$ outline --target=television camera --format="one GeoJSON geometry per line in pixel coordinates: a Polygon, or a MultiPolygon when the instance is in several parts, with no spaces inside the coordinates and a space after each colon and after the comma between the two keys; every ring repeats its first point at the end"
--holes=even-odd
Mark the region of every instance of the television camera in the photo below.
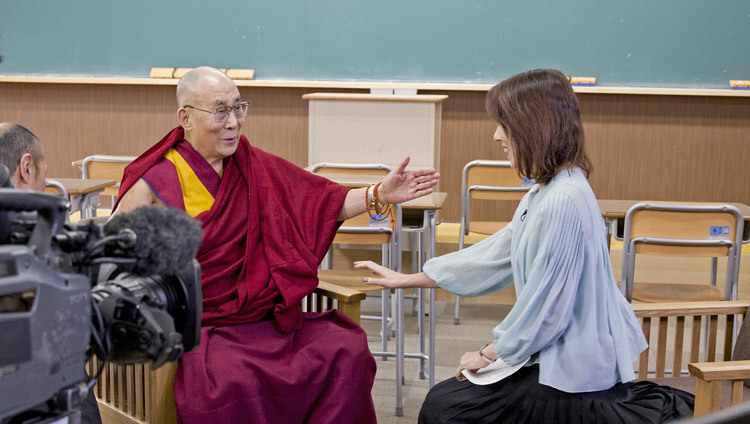
{"type": "MultiPolygon", "coordinates": [[[[179,358],[182,353],[193,349],[199,342],[202,307],[200,269],[195,257],[202,235],[201,225],[180,210],[150,206],[139,208],[130,213],[116,216],[105,224],[66,222],[68,201],[58,196],[5,188],[0,188],[0,424],[38,422],[77,422],[80,418],[80,406],[107,361],[120,364],[152,363],[152,369],[179,358]],[[101,359],[98,373],[90,377],[85,370],[85,362],[94,355],[101,359]]],[[[0,186],[8,177],[8,169],[0,165],[0,186]]]]}

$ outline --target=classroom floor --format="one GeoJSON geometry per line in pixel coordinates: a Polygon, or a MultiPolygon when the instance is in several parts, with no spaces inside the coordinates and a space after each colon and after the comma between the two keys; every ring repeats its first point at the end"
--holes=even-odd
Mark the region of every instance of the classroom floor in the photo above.
{"type": "MultiPolygon", "coordinates": [[[[435,378],[436,382],[452,377],[459,358],[464,352],[478,348],[492,339],[491,331],[509,311],[515,299],[513,289],[477,298],[461,299],[461,325],[453,326],[453,295],[438,289],[435,311],[436,317],[436,365],[435,378]]],[[[427,381],[419,379],[419,359],[409,359],[405,360],[404,411],[403,417],[395,417],[395,360],[390,358],[386,361],[376,358],[378,368],[372,394],[379,423],[415,423],[423,400],[429,389],[427,381]]],[[[637,265],[641,270],[635,277],[650,281],[674,281],[681,280],[698,283],[708,278],[708,261],[673,259],[656,259],[644,257],[638,259],[637,265]]],[[[416,352],[419,348],[416,317],[411,314],[411,301],[406,301],[405,306],[405,348],[407,352],[416,352]]],[[[745,251],[741,260],[739,283],[739,300],[750,300],[750,252],[745,251]]],[[[379,322],[366,320],[361,324],[367,332],[371,350],[380,350],[379,322]]],[[[614,244],[611,253],[614,276],[619,280],[622,251],[614,244]]],[[[363,314],[379,314],[380,299],[368,299],[363,304],[363,314]]],[[[718,274],[718,285],[723,287],[724,275],[718,274]]],[[[452,248],[448,246],[438,247],[444,253],[452,248]]],[[[389,350],[394,350],[395,342],[389,342],[389,350]]],[[[720,261],[719,270],[724,265],[720,261]]]]}

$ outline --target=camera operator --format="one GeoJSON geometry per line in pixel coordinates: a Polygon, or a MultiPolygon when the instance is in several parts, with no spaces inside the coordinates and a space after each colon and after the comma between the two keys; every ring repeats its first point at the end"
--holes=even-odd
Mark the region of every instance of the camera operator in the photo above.
{"type": "Polygon", "coordinates": [[[45,160],[43,147],[35,135],[21,125],[6,122],[0,124],[0,152],[2,152],[0,163],[6,166],[10,172],[12,184],[18,189],[43,191],[46,183],[47,165],[45,160]]]}
{"type": "MultiPolygon", "coordinates": [[[[44,157],[44,150],[42,144],[34,134],[26,128],[18,124],[5,122],[0,124],[0,164],[5,165],[10,172],[11,181],[17,189],[40,191],[44,191],[48,167],[44,157]]],[[[81,423],[101,424],[100,414],[93,391],[89,391],[81,409],[81,423]]]]}

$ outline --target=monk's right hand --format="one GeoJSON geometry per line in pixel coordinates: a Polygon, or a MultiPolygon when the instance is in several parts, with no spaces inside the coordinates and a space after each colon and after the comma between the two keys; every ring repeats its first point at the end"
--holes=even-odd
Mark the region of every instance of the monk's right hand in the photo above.
{"type": "Polygon", "coordinates": [[[406,283],[405,274],[400,273],[370,261],[354,261],[354,268],[359,269],[368,269],[381,278],[363,278],[364,283],[372,285],[379,285],[388,288],[402,288],[406,283]]]}

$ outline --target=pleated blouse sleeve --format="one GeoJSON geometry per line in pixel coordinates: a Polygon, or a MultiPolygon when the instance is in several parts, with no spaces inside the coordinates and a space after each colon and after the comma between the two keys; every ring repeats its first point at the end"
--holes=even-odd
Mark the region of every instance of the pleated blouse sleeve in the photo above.
{"type": "Polygon", "coordinates": [[[426,275],[436,282],[440,287],[456,295],[467,297],[479,296],[505,289],[513,282],[510,255],[513,223],[511,222],[501,230],[482,241],[467,248],[449,254],[434,258],[426,262],[423,269],[426,275]]]}
{"type": "Polygon", "coordinates": [[[517,273],[523,276],[523,287],[514,306],[507,317],[493,331],[496,343],[495,352],[505,362],[511,365],[521,363],[551,344],[562,342],[560,338],[572,320],[576,294],[584,267],[584,225],[575,201],[565,192],[549,193],[545,203],[541,205],[533,227],[525,229],[536,242],[529,244],[528,250],[519,249],[514,255],[519,256],[517,273]]]}

